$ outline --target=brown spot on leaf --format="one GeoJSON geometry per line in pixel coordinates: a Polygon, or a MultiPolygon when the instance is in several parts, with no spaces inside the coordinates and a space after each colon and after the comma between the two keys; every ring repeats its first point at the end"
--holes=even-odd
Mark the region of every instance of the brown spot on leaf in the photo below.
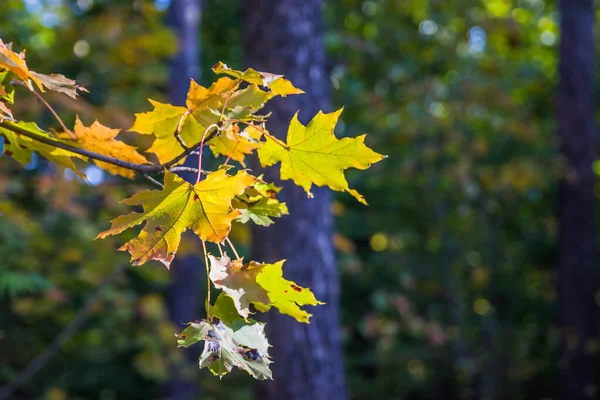
{"type": "Polygon", "coordinates": [[[9,156],[12,156],[13,154],[13,152],[9,150],[5,150],[4,153],[5,154],[9,156]]]}
{"type": "Polygon", "coordinates": [[[301,292],[302,290],[302,288],[294,284],[290,284],[290,287],[294,290],[298,292],[301,292]]]}
{"type": "Polygon", "coordinates": [[[155,229],[155,231],[160,232],[162,232],[162,228],[160,226],[156,226],[155,229]]]}
{"type": "Polygon", "coordinates": [[[179,336],[180,339],[185,340],[189,337],[188,336],[183,334],[179,336]]]}
{"type": "Polygon", "coordinates": [[[270,198],[275,199],[276,197],[276,192],[274,190],[268,189],[267,192],[267,194],[270,198]]]}
{"type": "Polygon", "coordinates": [[[198,193],[194,193],[194,201],[199,201],[200,199],[198,195],[196,194],[198,193]]]}

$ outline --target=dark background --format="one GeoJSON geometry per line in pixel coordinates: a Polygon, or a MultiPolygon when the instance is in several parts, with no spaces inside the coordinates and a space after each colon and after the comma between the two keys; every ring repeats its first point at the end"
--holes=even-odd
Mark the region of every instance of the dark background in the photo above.
{"type": "MultiPolygon", "coordinates": [[[[28,66],[41,73],[58,72],[74,78],[91,91],[76,102],[62,95],[46,96],[70,124],[78,113],[87,124],[96,119],[109,126],[130,128],[134,113],[150,110],[146,98],[182,103],[190,75],[206,85],[216,78],[209,68],[219,60],[239,69],[250,67],[284,75],[308,94],[275,101],[270,131],[283,136],[291,114],[300,108],[304,123],[320,109],[329,112],[345,106],[337,136],[367,134],[367,145],[390,157],[368,170],[347,172],[350,186],[367,196],[368,208],[346,195],[317,189],[313,200],[287,185],[282,193],[292,213],[267,230],[235,226],[231,236],[247,257],[268,261],[287,257],[286,273],[300,285],[309,286],[328,305],[314,309],[313,325],[303,326],[273,312],[267,318],[274,359],[275,384],[256,385],[248,374],[236,370],[219,381],[206,370],[198,371],[194,360],[201,349],[177,349],[174,335],[187,321],[201,318],[205,284],[198,240],[186,236],[171,274],[159,263],[130,268],[127,255],[114,251],[123,238],[92,241],[114,216],[128,209],[117,201],[146,186],[146,181],[126,182],[88,167],[89,184],[39,159],[24,170],[8,157],[0,157],[0,387],[0,393],[16,399],[162,399],[588,399],[599,398],[597,248],[595,204],[599,196],[594,93],[596,85],[595,6],[590,0],[393,0],[249,0],[245,1],[193,0],[3,0],[0,5],[0,38],[27,52],[28,66]]],[[[39,102],[22,90],[13,114],[49,127],[56,123],[39,102]]]]}

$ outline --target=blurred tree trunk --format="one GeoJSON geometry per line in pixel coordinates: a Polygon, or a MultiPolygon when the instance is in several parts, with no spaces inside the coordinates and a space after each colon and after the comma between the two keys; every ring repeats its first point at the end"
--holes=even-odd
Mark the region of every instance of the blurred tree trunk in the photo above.
{"type": "MultiPolygon", "coordinates": [[[[201,14],[201,0],[173,0],[167,18],[167,24],[174,29],[178,39],[179,47],[178,53],[172,62],[169,86],[169,101],[176,105],[184,105],[189,86],[190,78],[198,79],[200,69],[198,65],[200,45],[198,38],[200,30],[201,14]]],[[[182,323],[199,319],[199,312],[198,307],[201,302],[200,296],[204,294],[202,280],[204,276],[201,258],[193,255],[176,257],[171,267],[172,282],[168,290],[167,297],[168,306],[171,320],[178,330],[183,327],[182,323]]],[[[168,398],[172,400],[189,400],[199,397],[199,391],[194,382],[197,375],[197,359],[199,355],[199,349],[188,349],[181,353],[183,360],[179,363],[174,363],[171,367],[171,377],[166,388],[168,398]]],[[[189,182],[194,177],[182,175],[189,182]]]]}
{"type": "Polygon", "coordinates": [[[598,351],[590,351],[591,340],[598,340],[598,308],[593,298],[598,291],[596,251],[595,246],[594,177],[592,165],[595,158],[596,130],[594,119],[594,102],[593,89],[595,85],[594,38],[593,32],[595,16],[593,0],[560,0],[561,23],[561,35],[558,96],[557,101],[558,135],[560,146],[566,165],[566,172],[559,189],[559,248],[558,271],[559,322],[563,334],[559,367],[560,398],[569,400],[599,398],[600,390],[598,379],[598,351]]]}
{"type": "MultiPolygon", "coordinates": [[[[332,245],[333,219],[330,209],[332,196],[328,189],[314,188],[314,199],[308,199],[304,191],[286,181],[281,196],[287,202],[291,215],[283,218],[268,228],[257,227],[254,232],[253,256],[254,260],[269,262],[285,258],[284,275],[301,285],[311,287],[317,298],[328,304],[308,310],[314,314],[309,325],[299,323],[274,311],[267,315],[267,329],[272,345],[274,382],[262,383],[258,386],[259,399],[294,400],[345,399],[345,384],[340,339],[339,304],[339,284],[332,245]]],[[[268,131],[281,138],[285,138],[290,119],[297,110],[301,110],[299,119],[305,124],[321,109],[330,112],[329,83],[325,68],[325,57],[323,41],[322,0],[244,0],[244,46],[247,66],[274,73],[283,74],[307,94],[274,100],[268,111],[274,112],[267,124],[268,131]]],[[[266,179],[278,182],[278,170],[273,168],[266,171],[266,179]]]]}

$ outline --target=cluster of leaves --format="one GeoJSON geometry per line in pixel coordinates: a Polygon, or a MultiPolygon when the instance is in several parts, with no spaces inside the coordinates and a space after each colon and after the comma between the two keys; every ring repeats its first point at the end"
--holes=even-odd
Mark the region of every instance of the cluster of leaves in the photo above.
{"type": "Polygon", "coordinates": [[[90,161],[112,174],[131,179],[137,171],[160,189],[144,190],[123,201],[130,206],[142,206],[142,211],[116,217],[109,229],[99,234],[100,239],[145,223],[140,233],[119,249],[130,252],[132,265],[140,265],[153,260],[162,262],[168,269],[176,254],[183,234],[188,228],[199,237],[203,246],[208,279],[207,318],[190,324],[178,337],[178,345],[186,347],[201,340],[206,342],[199,367],[208,367],[215,375],[222,376],[234,367],[242,368],[257,379],[270,378],[268,346],[263,324],[249,319],[251,305],[255,311],[266,312],[273,307],[303,323],[308,323],[310,315],[301,306],[321,304],[309,290],[283,278],[283,260],[273,264],[254,262],[244,263],[228,237],[234,220],[268,226],[276,218],[288,213],[286,205],[277,200],[278,188],[245,170],[229,164],[233,160],[245,168],[245,157],[256,150],[262,166],[281,165],[281,179],[289,179],[304,189],[310,198],[312,184],[349,193],[362,203],[367,201],[355,190],[350,188],[343,172],[349,168],[365,169],[384,158],[364,145],[364,137],[337,139],[333,132],[342,110],[328,114],[319,112],[306,127],[300,123],[296,114],[290,124],[285,142],[271,135],[265,127],[268,116],[257,113],[273,97],[301,94],[300,90],[282,76],[253,70],[237,71],[222,63],[215,64],[213,71],[222,76],[207,89],[191,80],[185,107],[151,101],[154,110],[138,114],[130,131],[154,138],[146,157],[134,147],[116,138],[120,130],[108,128],[97,121],[87,127],[77,116],[73,129],[69,129],[51,108],[63,130],[45,131],[34,123],[17,120],[9,107],[15,101],[15,86],[22,86],[46,103],[41,94],[48,90],[62,93],[74,98],[85,89],[64,76],[39,74],[27,68],[25,52],[17,53],[0,40],[0,134],[4,139],[3,152],[25,166],[30,161],[34,152],[59,165],[77,171],[78,163],[90,161]],[[207,144],[215,156],[227,157],[216,171],[202,170],[202,154],[207,144]],[[206,242],[216,243],[221,254],[218,258],[206,253],[206,242]],[[187,182],[177,175],[177,171],[191,171],[196,174],[195,182],[187,182]],[[211,282],[221,293],[213,305],[209,302],[211,282]],[[196,156],[198,161],[197,168],[182,166],[186,159],[196,156]],[[231,260],[223,249],[226,243],[237,259],[231,260]]]}

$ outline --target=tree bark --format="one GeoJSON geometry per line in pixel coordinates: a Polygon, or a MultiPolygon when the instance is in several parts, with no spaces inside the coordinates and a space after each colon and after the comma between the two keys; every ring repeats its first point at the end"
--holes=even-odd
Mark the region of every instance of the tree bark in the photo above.
{"type": "MultiPolygon", "coordinates": [[[[266,316],[268,334],[272,344],[274,381],[258,384],[258,399],[294,400],[345,399],[345,384],[340,339],[339,306],[339,283],[332,244],[333,218],[330,210],[332,195],[329,189],[314,188],[314,199],[308,199],[305,192],[288,181],[282,184],[278,178],[278,171],[272,168],[266,171],[266,178],[284,186],[281,196],[288,205],[291,215],[282,218],[269,228],[257,227],[253,233],[253,260],[268,262],[285,259],[284,275],[300,285],[310,287],[318,299],[328,304],[309,310],[314,313],[310,325],[298,323],[293,319],[273,311],[266,316]]],[[[244,47],[247,66],[260,70],[284,75],[298,87],[306,91],[304,95],[291,96],[273,101],[267,110],[273,113],[267,124],[267,130],[281,138],[285,138],[290,119],[300,109],[300,120],[305,124],[321,109],[330,112],[330,89],[325,67],[325,55],[323,43],[322,0],[245,0],[244,5],[244,47]]]]}
{"type": "MultiPolygon", "coordinates": [[[[166,21],[175,31],[178,39],[179,49],[178,53],[172,62],[168,96],[171,103],[175,105],[185,105],[190,78],[199,79],[199,57],[200,47],[198,38],[200,30],[201,14],[201,0],[173,0],[166,21]]],[[[193,255],[183,257],[179,256],[174,261],[171,267],[172,282],[167,293],[167,302],[171,320],[178,330],[183,327],[183,323],[199,319],[199,306],[201,302],[200,296],[204,294],[202,281],[204,277],[203,261],[200,257],[193,255]]],[[[183,352],[181,362],[175,362],[171,367],[170,380],[166,387],[168,398],[172,400],[189,400],[197,398],[200,394],[198,388],[194,383],[197,373],[197,361],[200,351],[192,347],[183,352]]],[[[182,174],[182,177],[188,181],[195,178],[190,175],[182,174]]],[[[197,157],[192,157],[194,162],[197,157]]]]}
{"type": "Polygon", "coordinates": [[[594,100],[593,89],[595,84],[594,39],[593,32],[595,13],[592,0],[560,0],[561,34],[558,96],[557,101],[558,135],[560,147],[566,166],[566,173],[560,183],[558,219],[559,223],[559,250],[557,282],[559,319],[562,335],[561,354],[559,364],[559,384],[560,398],[572,400],[600,398],[600,389],[598,379],[598,351],[589,351],[593,340],[598,340],[598,307],[593,299],[598,289],[598,280],[595,241],[596,232],[594,202],[594,176],[591,163],[595,160],[596,128],[594,120],[594,100]]]}

